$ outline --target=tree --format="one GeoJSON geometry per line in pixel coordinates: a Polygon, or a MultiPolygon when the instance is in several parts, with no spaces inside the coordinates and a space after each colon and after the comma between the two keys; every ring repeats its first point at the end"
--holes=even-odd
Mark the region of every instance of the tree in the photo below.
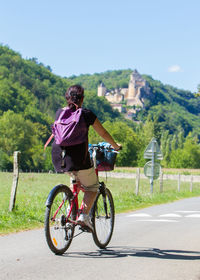
{"type": "MultiPolygon", "coordinates": [[[[126,123],[122,122],[114,122],[106,121],[103,125],[107,131],[111,134],[115,141],[123,145],[123,150],[121,151],[117,157],[117,163],[116,161],[117,166],[136,166],[137,164],[138,149],[139,145],[139,140],[136,134],[126,123]]],[[[89,133],[89,142],[91,143],[95,143],[102,142],[103,140],[92,128],[89,133]]]]}
{"type": "Polygon", "coordinates": [[[180,148],[179,148],[176,150],[171,152],[170,163],[170,167],[175,168],[200,168],[200,160],[199,162],[200,154],[200,146],[195,139],[190,137],[190,135],[189,135],[186,140],[182,149],[180,148]]]}
{"type": "MultiPolygon", "coordinates": [[[[86,92],[84,100],[83,107],[85,107],[92,110],[97,116],[101,122],[105,122],[107,120],[112,121],[117,118],[120,118],[120,114],[118,111],[114,111],[108,101],[103,97],[98,97],[96,93],[90,92],[86,92]]],[[[122,116],[121,117],[122,119],[122,116]]]]}
{"type": "Polygon", "coordinates": [[[178,141],[177,136],[175,133],[172,137],[171,144],[171,149],[172,151],[177,149],[178,147],[178,141]]]}
{"type": "Polygon", "coordinates": [[[7,155],[8,159],[11,159],[14,152],[18,150],[21,151],[21,157],[20,164],[22,169],[31,168],[29,167],[34,167],[33,158],[32,158],[35,153],[33,147],[37,146],[42,144],[37,137],[37,133],[35,130],[34,124],[30,121],[24,119],[22,115],[14,113],[14,112],[9,110],[3,114],[3,115],[0,119],[0,136],[1,134],[0,143],[0,147],[1,151],[7,155]]]}
{"type": "Polygon", "coordinates": [[[13,166],[13,157],[8,155],[8,154],[1,149],[0,150],[0,170],[11,170],[13,166]]]}

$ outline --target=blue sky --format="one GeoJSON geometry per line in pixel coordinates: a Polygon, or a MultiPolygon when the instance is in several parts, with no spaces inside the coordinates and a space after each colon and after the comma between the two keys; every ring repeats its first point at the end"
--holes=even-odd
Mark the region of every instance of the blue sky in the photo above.
{"type": "Polygon", "coordinates": [[[197,86],[200,82],[200,0],[194,0],[131,0],[103,0],[99,1],[91,0],[78,0],[74,1],[64,0],[17,0],[0,0],[0,43],[8,46],[21,54],[23,58],[37,57],[38,61],[50,66],[55,74],[67,77],[72,75],[100,73],[108,70],[131,69],[137,69],[140,73],[149,75],[165,84],[169,84],[179,88],[189,90],[193,92],[197,91],[197,86]]]}

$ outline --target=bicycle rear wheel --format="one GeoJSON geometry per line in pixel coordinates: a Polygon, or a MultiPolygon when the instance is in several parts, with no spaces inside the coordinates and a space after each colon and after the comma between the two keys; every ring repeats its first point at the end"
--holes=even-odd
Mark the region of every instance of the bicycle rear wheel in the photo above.
{"type": "Polygon", "coordinates": [[[115,212],[114,209],[114,204],[111,192],[106,188],[103,188],[103,191],[102,191],[98,194],[93,207],[92,212],[92,219],[94,227],[93,238],[95,243],[98,247],[103,249],[107,246],[111,239],[113,231],[114,225],[115,212]]]}
{"type": "MultiPolygon", "coordinates": [[[[66,223],[66,218],[68,214],[71,204],[71,200],[73,196],[72,192],[67,186],[63,185],[55,186],[51,199],[51,204],[46,206],[45,221],[45,234],[47,243],[50,249],[56,254],[63,254],[69,247],[72,241],[74,233],[75,225],[71,223],[66,223]]],[[[76,209],[74,204],[70,217],[74,221],[76,217],[76,209]]]]}

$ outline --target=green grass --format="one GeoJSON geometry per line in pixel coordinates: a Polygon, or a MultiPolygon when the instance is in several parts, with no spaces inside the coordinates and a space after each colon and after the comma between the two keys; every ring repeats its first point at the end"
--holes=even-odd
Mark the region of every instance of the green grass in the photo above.
{"type": "Polygon", "coordinates": [[[158,204],[166,203],[185,198],[190,197],[196,196],[200,196],[200,183],[193,183],[193,190],[194,191],[190,192],[190,182],[181,182],[180,188],[180,192],[178,192],[178,185],[177,181],[171,180],[163,180],[163,191],[164,192],[160,193],[160,184],[159,180],[154,180],[153,193],[154,194],[150,194],[150,183],[148,179],[140,179],[140,187],[138,196],[135,195],[135,179],[119,179],[109,178],[107,185],[112,192],[115,202],[116,213],[125,212],[142,208],[158,204]]]}
{"type": "MultiPolygon", "coordinates": [[[[10,195],[13,177],[12,173],[8,173],[0,172],[0,234],[2,234],[35,228],[43,226],[45,209],[45,202],[49,192],[54,186],[61,183],[69,185],[69,177],[66,175],[58,174],[36,173],[20,173],[15,208],[13,212],[8,211],[9,207],[10,195]]],[[[169,202],[188,197],[196,196],[200,196],[200,183],[193,183],[193,193],[190,192],[190,182],[181,182],[181,192],[177,192],[177,181],[172,181],[170,180],[164,181],[163,188],[163,193],[160,193],[159,188],[159,180],[154,181],[154,191],[152,195],[150,193],[150,185],[148,179],[140,179],[140,189],[138,197],[135,194],[135,179],[120,179],[108,178],[106,183],[113,195],[115,204],[116,213],[120,213],[142,208],[153,205],[169,202]]],[[[105,178],[101,179],[105,182],[105,178]]]]}
{"type": "Polygon", "coordinates": [[[0,233],[16,232],[16,231],[29,229],[42,226],[43,225],[45,208],[45,202],[48,195],[53,186],[61,183],[69,185],[69,180],[66,175],[56,174],[34,173],[20,173],[16,199],[15,208],[13,212],[8,211],[9,207],[11,187],[12,187],[12,173],[0,173],[0,233]]]}
{"type": "MultiPolygon", "coordinates": [[[[184,169],[166,168],[162,168],[162,172],[165,174],[172,174],[176,175],[180,173],[180,174],[185,175],[200,175],[200,169],[184,169]]],[[[115,170],[114,168],[113,172],[118,173],[136,173],[136,172],[138,168],[136,167],[115,167],[115,170]]],[[[143,173],[144,173],[144,168],[142,167],[140,167],[140,172],[143,173]]]]}

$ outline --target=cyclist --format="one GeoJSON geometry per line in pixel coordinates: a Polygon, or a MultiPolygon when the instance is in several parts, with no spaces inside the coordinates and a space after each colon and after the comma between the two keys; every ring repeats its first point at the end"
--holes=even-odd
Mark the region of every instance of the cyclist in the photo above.
{"type": "MultiPolygon", "coordinates": [[[[57,172],[66,173],[70,175],[71,179],[75,176],[76,180],[79,181],[84,188],[85,193],[83,199],[83,210],[78,219],[77,223],[80,225],[89,229],[89,231],[93,231],[93,227],[89,217],[89,212],[96,198],[97,192],[99,186],[97,176],[95,172],[94,168],[91,162],[90,157],[88,150],[88,143],[87,141],[78,145],[68,146],[64,148],[65,150],[64,165],[61,156],[63,149],[58,145],[54,141],[52,145],[52,161],[57,172]]],[[[119,150],[121,146],[115,142],[111,135],[108,132],[102,125],[95,114],[91,110],[83,108],[82,112],[84,117],[85,122],[87,126],[87,133],[88,135],[89,126],[92,125],[95,130],[106,142],[110,143],[115,150],[119,150]]],[[[74,111],[78,108],[82,107],[83,102],[84,98],[84,89],[79,85],[72,85],[66,92],[65,96],[67,101],[68,107],[74,111]]],[[[59,116],[63,109],[59,109],[56,113],[56,121],[59,116]]]]}

